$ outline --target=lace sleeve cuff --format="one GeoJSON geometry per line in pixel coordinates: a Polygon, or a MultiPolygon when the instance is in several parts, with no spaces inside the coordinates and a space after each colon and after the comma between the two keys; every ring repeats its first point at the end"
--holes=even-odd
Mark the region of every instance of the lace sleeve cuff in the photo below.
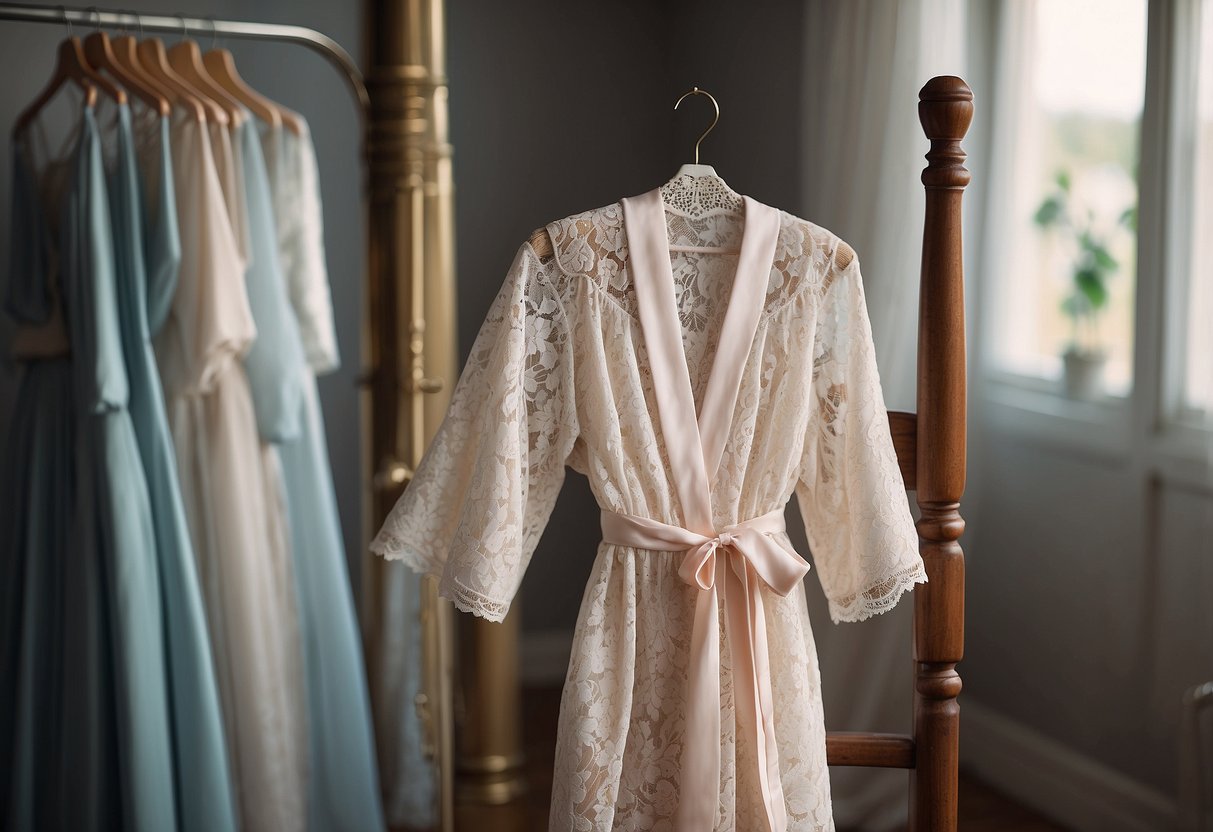
{"type": "Polygon", "coordinates": [[[836,624],[844,622],[860,622],[878,614],[884,613],[896,606],[904,592],[912,590],[915,584],[926,583],[928,579],[923,562],[919,557],[912,565],[900,569],[888,575],[861,592],[838,599],[829,598],[829,610],[832,621],[836,624]]]}
{"type": "Polygon", "coordinates": [[[439,562],[398,538],[390,535],[380,534],[370,544],[370,551],[390,561],[401,561],[416,573],[433,575],[439,579],[439,595],[448,600],[459,610],[495,622],[502,622],[509,609],[510,602],[492,599],[466,586],[439,562]]]}

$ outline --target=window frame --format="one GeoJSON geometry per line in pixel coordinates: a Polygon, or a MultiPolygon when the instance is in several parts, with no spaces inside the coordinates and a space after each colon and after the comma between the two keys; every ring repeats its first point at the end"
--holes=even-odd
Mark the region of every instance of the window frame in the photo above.
{"type": "MultiPolygon", "coordinates": [[[[1055,448],[1124,461],[1134,460],[1147,471],[1203,485],[1213,481],[1213,418],[1196,418],[1191,408],[1185,408],[1188,285],[1196,274],[1190,259],[1191,210],[1180,178],[1192,167],[1183,150],[1184,131],[1194,129],[1195,85],[1198,72],[1201,2],[1204,13],[1213,14],[1213,0],[1148,0],[1146,14],[1145,96],[1138,135],[1138,196],[1131,383],[1126,394],[1111,393],[1092,403],[1068,398],[1053,379],[1018,372],[1000,365],[996,327],[986,328],[978,348],[980,369],[977,387],[984,416],[994,428],[1055,448]]],[[[999,287],[983,286],[982,318],[991,320],[999,287]]],[[[1001,0],[994,19],[1001,19],[1004,4],[1016,0],[1001,0]]],[[[996,39],[997,25],[986,31],[996,39]]],[[[994,49],[995,60],[1007,60],[994,49]]]]}

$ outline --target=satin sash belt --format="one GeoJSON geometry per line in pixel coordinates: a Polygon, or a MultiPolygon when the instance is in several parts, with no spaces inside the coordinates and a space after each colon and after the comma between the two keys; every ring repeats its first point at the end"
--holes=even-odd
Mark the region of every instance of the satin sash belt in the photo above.
{"type": "Polygon", "coordinates": [[[774,731],[768,648],[760,581],[782,597],[793,590],[810,568],[806,561],[771,538],[769,534],[785,531],[783,507],[761,516],[731,525],[710,536],[645,518],[603,510],[601,516],[603,542],[649,550],[684,552],[677,574],[685,583],[698,588],[692,634],[685,739],[678,808],[673,824],[678,832],[709,832],[715,828],[720,790],[720,668],[718,596],[724,603],[726,632],[732,659],[734,691],[739,728],[748,734],[758,755],[758,776],[770,832],[785,832],[787,819],[774,731]]]}

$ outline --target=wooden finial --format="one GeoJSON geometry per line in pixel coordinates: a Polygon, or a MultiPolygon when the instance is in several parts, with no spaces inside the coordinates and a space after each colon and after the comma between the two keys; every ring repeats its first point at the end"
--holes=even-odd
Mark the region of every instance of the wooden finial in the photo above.
{"type": "Polygon", "coordinates": [[[963,163],[967,156],[959,145],[970,126],[973,115],[973,93],[964,79],[953,76],[936,76],[926,83],[919,92],[919,118],[925,134],[931,142],[931,149],[926,156],[929,164],[922,174],[922,182],[928,189],[949,188],[963,188],[969,184],[970,175],[963,163]]]}

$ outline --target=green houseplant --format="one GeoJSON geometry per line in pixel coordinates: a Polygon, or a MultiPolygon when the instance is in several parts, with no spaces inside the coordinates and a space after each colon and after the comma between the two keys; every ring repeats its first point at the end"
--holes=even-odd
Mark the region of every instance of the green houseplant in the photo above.
{"type": "MultiPolygon", "coordinates": [[[[1103,371],[1107,356],[1099,325],[1110,296],[1109,283],[1119,269],[1119,264],[1111,253],[1108,238],[1097,231],[1095,213],[1089,209],[1080,215],[1074,199],[1070,173],[1064,170],[1057,174],[1052,192],[1047,195],[1034,214],[1034,221],[1043,233],[1059,234],[1074,247],[1069,276],[1069,289],[1060,307],[1071,323],[1070,339],[1062,354],[1064,390],[1072,398],[1091,399],[1099,397],[1103,391],[1103,371]]],[[[1135,222],[1135,208],[1130,206],[1119,215],[1116,227],[1132,227],[1135,222]]]]}

